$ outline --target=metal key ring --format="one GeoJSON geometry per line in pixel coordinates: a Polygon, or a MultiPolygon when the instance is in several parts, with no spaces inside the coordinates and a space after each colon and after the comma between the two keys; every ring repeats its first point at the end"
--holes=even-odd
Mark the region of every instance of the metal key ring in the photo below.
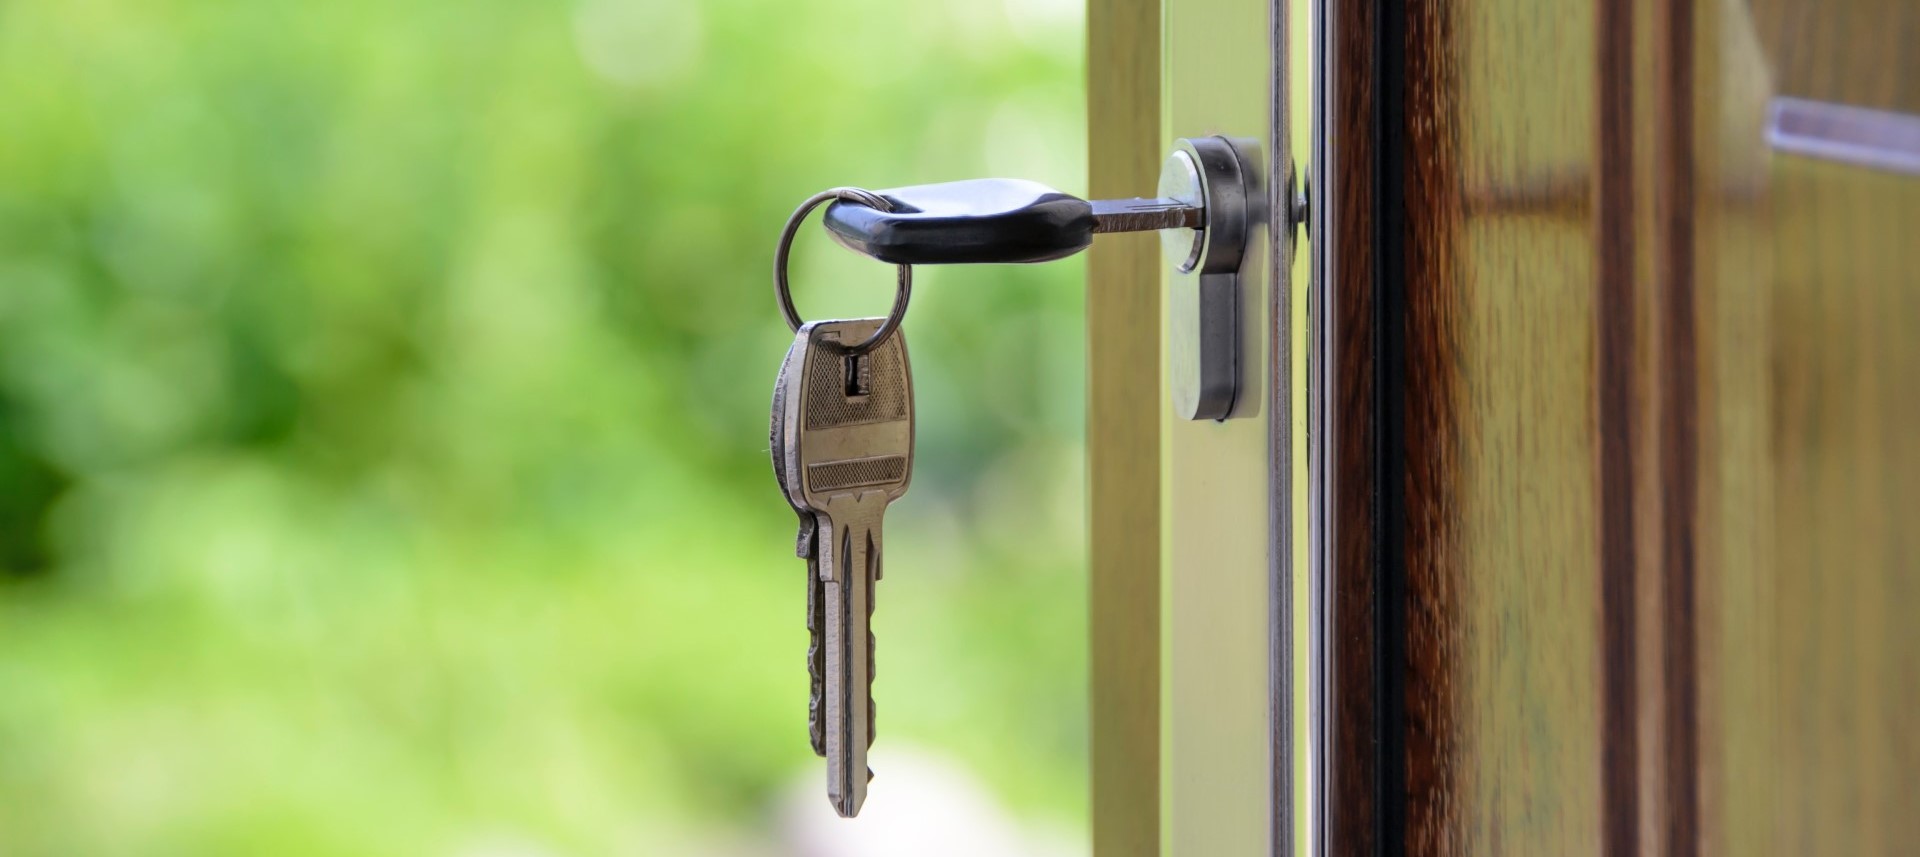
{"type": "MultiPolygon", "coordinates": [[[[803,323],[793,303],[787,272],[789,254],[798,229],[812,209],[825,202],[836,200],[851,201],[883,211],[892,211],[893,205],[885,198],[864,189],[849,187],[837,187],[815,194],[802,203],[788,219],[778,242],[774,263],[774,278],[777,298],[785,318],[791,329],[797,332],[803,323]]],[[[904,319],[911,293],[911,266],[902,264],[898,266],[897,290],[893,308],[880,327],[867,340],[844,348],[846,352],[855,356],[867,353],[884,341],[897,330],[904,319]]]]}

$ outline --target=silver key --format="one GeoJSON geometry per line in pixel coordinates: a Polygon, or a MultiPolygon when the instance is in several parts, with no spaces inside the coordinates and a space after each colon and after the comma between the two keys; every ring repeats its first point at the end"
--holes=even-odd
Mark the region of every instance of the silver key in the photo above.
{"type": "Polygon", "coordinates": [[[865,761],[873,736],[871,611],[874,583],[881,578],[882,550],[881,526],[887,505],[904,494],[910,481],[913,439],[912,384],[904,337],[898,332],[863,357],[848,357],[840,344],[861,342],[880,326],[882,319],[813,322],[799,329],[795,348],[805,347],[787,376],[784,425],[785,483],[790,502],[815,514],[818,575],[825,588],[824,731],[830,801],[844,818],[858,814],[871,774],[865,761]]]}
{"type": "MultiPolygon", "coordinates": [[[[817,518],[811,511],[790,501],[799,522],[794,546],[796,555],[806,561],[806,583],[808,588],[806,622],[809,638],[807,653],[809,685],[808,722],[810,743],[815,755],[826,756],[822,719],[825,650],[822,643],[822,615],[825,609],[825,587],[818,574],[817,518]]],[[[789,388],[794,386],[789,380],[806,348],[806,340],[797,338],[782,363],[773,393],[770,435],[770,449],[776,478],[784,495],[788,494],[786,459],[787,455],[786,402],[789,388]]]]}

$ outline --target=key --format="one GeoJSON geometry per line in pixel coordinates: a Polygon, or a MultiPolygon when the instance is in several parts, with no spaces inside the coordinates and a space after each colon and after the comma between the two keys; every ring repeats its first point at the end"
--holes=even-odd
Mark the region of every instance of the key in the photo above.
{"type": "Polygon", "coordinates": [[[874,642],[870,629],[874,585],[883,575],[881,523],[887,506],[905,493],[910,480],[913,446],[912,384],[904,336],[897,332],[861,358],[848,356],[840,344],[861,342],[880,326],[880,319],[807,323],[797,334],[795,365],[786,375],[784,430],[785,484],[791,503],[814,514],[818,576],[824,585],[824,733],[830,801],[842,817],[855,817],[864,800],[871,773],[866,763],[875,714],[871,693],[874,642]]]}
{"type": "Polygon", "coordinates": [[[877,191],[894,206],[889,212],[848,201],[836,201],[825,211],[824,222],[831,236],[844,247],[885,262],[899,264],[1021,263],[1050,261],[1072,255],[1090,246],[1095,234],[1173,229],[1199,230],[1206,224],[1196,192],[1171,183],[1162,189],[1163,198],[1085,201],[1031,181],[1011,179],[976,179],[877,191]]]}
{"type": "MultiPolygon", "coordinates": [[[[824,585],[818,575],[816,518],[808,509],[789,501],[798,519],[795,554],[805,561],[807,592],[806,626],[809,634],[807,657],[809,682],[808,723],[810,744],[816,755],[825,756],[822,716],[825,649],[822,644],[822,616],[825,596],[824,585]]],[[[789,378],[806,346],[805,340],[796,339],[782,363],[773,393],[770,435],[770,447],[774,472],[784,497],[789,494],[786,473],[786,396],[790,385],[789,378]]]]}
{"type": "MultiPolygon", "coordinates": [[[[1164,255],[1174,270],[1166,289],[1169,401],[1177,415],[1188,420],[1224,420],[1246,409],[1241,394],[1241,275],[1246,250],[1264,227],[1270,237],[1292,239],[1292,228],[1306,217],[1307,197],[1295,194],[1290,175],[1278,186],[1260,174],[1257,143],[1213,136],[1179,139],[1163,164],[1155,199],[1084,200],[1027,180],[980,179],[816,196],[808,205],[831,198],[822,220],[830,236],[844,248],[906,269],[921,264],[1034,263],[1064,258],[1086,249],[1100,233],[1159,231],[1164,255]]],[[[798,325],[789,296],[781,298],[784,316],[798,325]]]]}

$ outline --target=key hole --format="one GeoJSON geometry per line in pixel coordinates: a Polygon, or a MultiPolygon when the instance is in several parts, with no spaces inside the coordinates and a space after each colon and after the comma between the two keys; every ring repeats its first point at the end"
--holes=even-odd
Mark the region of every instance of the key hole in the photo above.
{"type": "Polygon", "coordinates": [[[864,397],[869,395],[871,391],[872,372],[870,355],[849,355],[844,358],[844,381],[845,395],[849,397],[864,397]]]}

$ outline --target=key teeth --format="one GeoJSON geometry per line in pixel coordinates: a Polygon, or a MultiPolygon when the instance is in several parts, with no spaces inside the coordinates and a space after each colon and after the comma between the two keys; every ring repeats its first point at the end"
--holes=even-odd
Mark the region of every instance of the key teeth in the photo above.
{"type": "MultiPolygon", "coordinates": [[[[868,719],[867,742],[870,748],[873,744],[876,736],[877,704],[872,692],[873,680],[876,674],[876,667],[874,653],[876,639],[873,633],[869,630],[868,639],[868,719]]],[[[869,606],[873,602],[870,597],[869,606]]]]}
{"type": "Polygon", "coordinates": [[[803,519],[796,534],[795,545],[795,555],[800,558],[811,560],[817,556],[814,544],[816,528],[811,520],[803,519]]]}
{"type": "Polygon", "coordinates": [[[818,578],[815,563],[809,562],[807,571],[808,585],[807,627],[809,632],[808,669],[810,690],[808,722],[810,743],[817,756],[826,757],[824,718],[825,653],[821,629],[821,618],[825,608],[823,603],[824,589],[818,578]]]}
{"type": "MultiPolygon", "coordinates": [[[[876,675],[876,637],[872,629],[872,619],[875,609],[875,597],[882,559],[870,530],[867,537],[867,557],[872,573],[867,580],[866,612],[868,617],[867,628],[867,641],[868,717],[867,744],[870,749],[876,736],[877,705],[873,694],[873,682],[876,675]]],[[[871,769],[868,773],[871,780],[871,769]]]]}

